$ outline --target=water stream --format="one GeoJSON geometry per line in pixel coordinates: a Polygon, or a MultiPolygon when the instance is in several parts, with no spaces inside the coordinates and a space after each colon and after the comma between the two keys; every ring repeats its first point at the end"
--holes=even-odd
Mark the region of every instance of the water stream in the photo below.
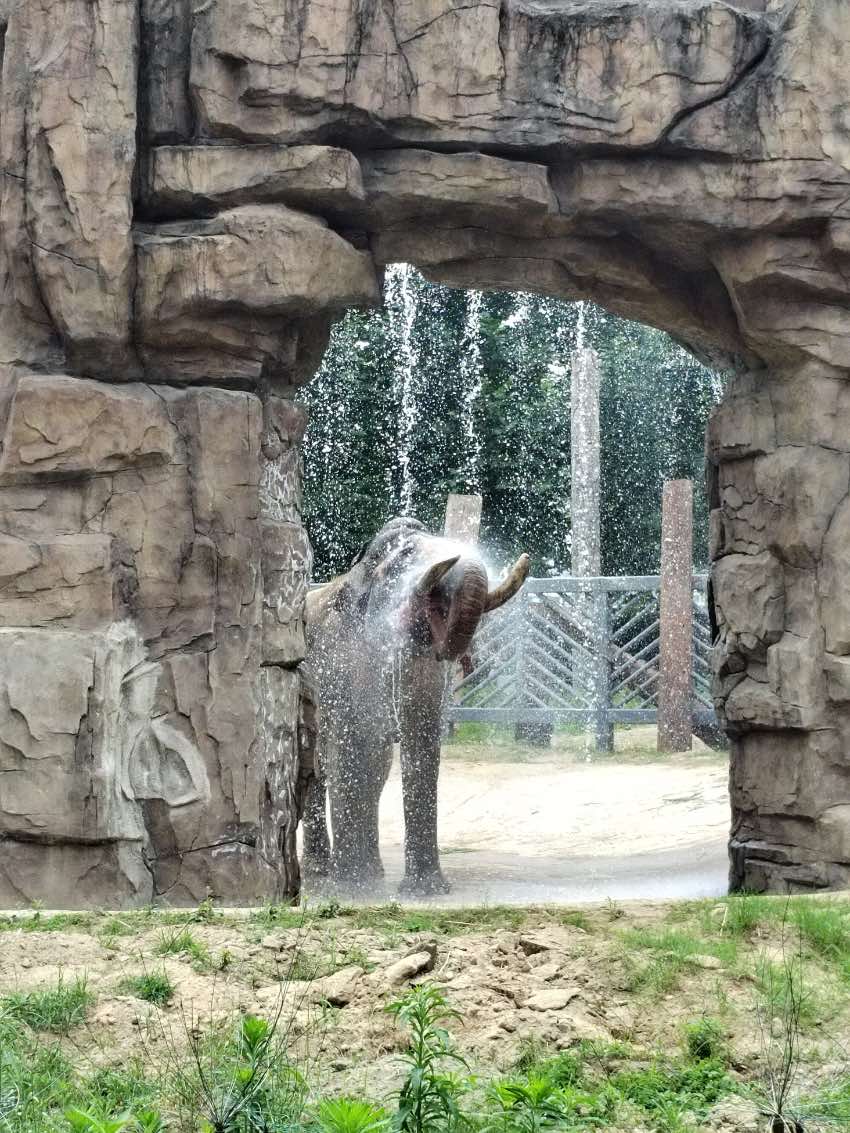
{"type": "Polygon", "coordinates": [[[400,514],[413,515],[413,495],[414,483],[411,471],[411,459],[416,418],[415,384],[419,358],[414,333],[417,305],[413,284],[414,269],[409,264],[395,264],[386,269],[385,298],[398,351],[394,374],[396,392],[399,409],[397,458],[400,475],[400,514]]]}
{"type": "Polygon", "coordinates": [[[462,381],[462,396],[461,415],[463,438],[463,465],[460,478],[464,493],[472,493],[480,491],[480,472],[481,442],[476,423],[476,412],[482,389],[483,369],[481,347],[481,333],[482,295],[481,291],[469,291],[467,295],[467,313],[461,342],[459,368],[462,381]]]}

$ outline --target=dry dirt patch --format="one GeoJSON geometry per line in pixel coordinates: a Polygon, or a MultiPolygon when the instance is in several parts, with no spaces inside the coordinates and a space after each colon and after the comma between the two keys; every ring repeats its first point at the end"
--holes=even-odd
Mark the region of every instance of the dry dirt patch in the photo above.
{"type": "MultiPolygon", "coordinates": [[[[622,1047],[627,1064],[645,1065],[659,1053],[682,1058],[684,1025],[708,1015],[718,1019],[729,1042],[734,1072],[742,1080],[757,1080],[764,1069],[765,1050],[755,1025],[754,1004],[764,999],[763,966],[782,962],[783,921],[775,912],[749,920],[744,929],[729,920],[731,905],[724,901],[683,904],[640,903],[571,910],[564,908],[403,909],[397,906],[346,911],[327,905],[309,913],[272,909],[240,916],[203,910],[196,918],[154,914],[92,915],[76,928],[41,917],[0,933],[0,995],[20,993],[83,977],[94,999],[85,1021],[60,1040],[79,1066],[125,1066],[136,1056],[155,1065],[185,1048],[188,1030],[199,1027],[228,1028],[240,1014],[282,1015],[291,1031],[293,1050],[308,1067],[314,1089],[386,1097],[400,1078],[398,1055],[406,1040],[384,1008],[407,987],[424,979],[438,984],[461,1016],[454,1030],[473,1070],[487,1077],[510,1072],[527,1049],[572,1050],[590,1041],[611,1052],[622,1047]],[[158,1008],[123,990],[127,977],[164,971],[174,988],[170,1003],[158,1008]],[[176,939],[186,951],[162,953],[176,939]]],[[[801,1040],[803,1076],[813,1089],[839,1065],[840,1036],[850,1033],[850,951],[828,957],[803,940],[811,1008],[801,1040]]],[[[850,938],[850,902],[836,907],[850,938]]]]}

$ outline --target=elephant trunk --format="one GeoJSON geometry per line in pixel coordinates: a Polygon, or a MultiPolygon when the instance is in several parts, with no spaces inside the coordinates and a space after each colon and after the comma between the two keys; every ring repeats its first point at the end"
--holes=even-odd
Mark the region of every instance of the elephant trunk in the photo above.
{"type": "Polygon", "coordinates": [[[445,631],[442,641],[437,648],[437,657],[442,660],[453,660],[467,653],[481,617],[485,611],[488,599],[488,581],[486,571],[480,562],[472,558],[464,558],[457,563],[446,579],[449,601],[445,624],[445,631]]]}

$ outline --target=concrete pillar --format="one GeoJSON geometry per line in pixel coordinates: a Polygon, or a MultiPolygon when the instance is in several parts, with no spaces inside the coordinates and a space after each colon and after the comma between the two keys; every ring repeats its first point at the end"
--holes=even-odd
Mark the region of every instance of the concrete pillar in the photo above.
{"type": "Polygon", "coordinates": [[[764,370],[739,374],[710,419],[707,440],[711,518],[712,577],[718,638],[715,653],[715,702],[730,736],[732,829],[730,847],[731,887],[780,892],[850,885],[850,608],[850,388],[843,376],[813,363],[800,372],[764,370]]]}
{"type": "Polygon", "coordinates": [[[658,726],[657,746],[659,752],[677,752],[690,750],[692,745],[692,633],[693,608],[692,585],[693,555],[692,525],[693,505],[692,481],[684,479],[666,482],[663,488],[662,513],[659,681],[658,726]]]}
{"type": "MultiPolygon", "coordinates": [[[[572,526],[571,571],[576,577],[594,577],[601,575],[601,540],[600,507],[601,493],[599,412],[601,373],[598,355],[590,348],[581,347],[573,353],[571,371],[571,522],[572,526]]],[[[593,704],[594,716],[595,749],[606,752],[613,750],[613,728],[607,717],[609,679],[608,638],[609,622],[606,593],[594,590],[576,602],[578,622],[593,654],[588,660],[576,662],[576,688],[593,704]]]]}

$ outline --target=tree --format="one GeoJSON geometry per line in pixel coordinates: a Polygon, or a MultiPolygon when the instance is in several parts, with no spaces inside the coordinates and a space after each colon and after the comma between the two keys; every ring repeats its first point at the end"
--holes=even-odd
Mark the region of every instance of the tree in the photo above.
{"type": "MultiPolygon", "coordinates": [[[[528,550],[535,573],[561,573],[569,568],[570,431],[569,426],[570,357],[575,344],[579,305],[528,294],[464,292],[429,283],[412,269],[396,265],[387,272],[386,309],[371,313],[351,312],[335,327],[322,368],[302,394],[311,416],[305,444],[305,519],[314,545],[317,579],[345,570],[357,549],[392,515],[408,511],[435,528],[440,525],[448,492],[480,490],[483,497],[482,542],[497,562],[528,550]]],[[[708,411],[721,392],[721,381],[663,333],[618,318],[593,305],[584,304],[587,341],[599,352],[603,374],[601,402],[603,570],[607,573],[655,573],[659,566],[661,485],[666,478],[683,475],[695,478],[697,563],[706,562],[707,509],[702,488],[703,434],[708,411]]]]}

